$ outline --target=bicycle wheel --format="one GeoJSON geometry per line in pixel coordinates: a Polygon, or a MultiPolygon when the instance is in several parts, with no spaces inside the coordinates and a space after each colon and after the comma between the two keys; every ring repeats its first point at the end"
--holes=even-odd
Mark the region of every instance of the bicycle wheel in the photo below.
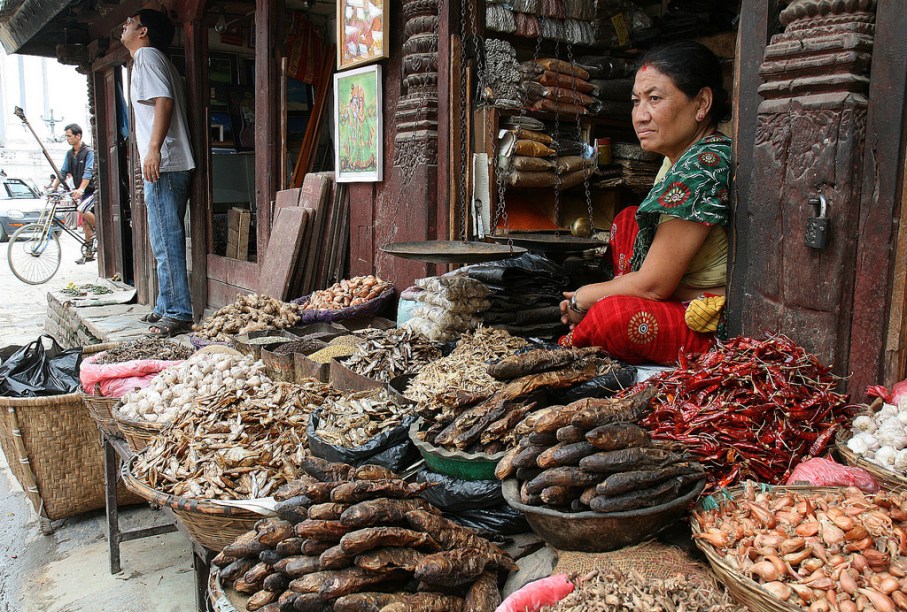
{"type": "Polygon", "coordinates": [[[58,232],[51,231],[45,235],[43,224],[29,224],[16,231],[10,239],[8,247],[8,260],[11,270],[17,278],[26,283],[35,285],[44,283],[54,276],[59,267],[61,259],[61,249],[58,232]]]}

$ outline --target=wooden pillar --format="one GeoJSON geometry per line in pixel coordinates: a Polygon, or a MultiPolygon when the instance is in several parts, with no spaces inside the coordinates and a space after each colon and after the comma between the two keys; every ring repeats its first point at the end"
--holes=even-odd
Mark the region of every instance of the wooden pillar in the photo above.
{"type": "Polygon", "coordinates": [[[255,31],[255,171],[258,261],[262,261],[266,252],[271,230],[271,202],[275,199],[278,186],[281,157],[280,144],[280,67],[282,32],[280,25],[284,16],[285,4],[282,0],[256,0],[255,31]]]}
{"type": "Polygon", "coordinates": [[[762,101],[758,111],[746,216],[737,220],[738,235],[746,234],[745,253],[738,244],[738,261],[732,287],[745,293],[740,309],[742,333],[760,338],[765,332],[783,332],[828,363],[838,375],[851,374],[850,351],[858,252],[856,230],[859,226],[862,191],[862,170],[875,16],[875,0],[794,0],[779,15],[784,32],[773,36],[760,69],[762,101]],[[827,199],[831,230],[828,246],[820,250],[807,247],[804,239],[807,220],[817,213],[807,201],[821,194],[827,199]]]}
{"type": "Polygon", "coordinates": [[[204,23],[201,8],[205,2],[197,2],[198,12],[190,11],[183,23],[185,42],[187,111],[195,165],[190,190],[190,233],[191,245],[190,258],[191,264],[190,289],[195,320],[200,319],[207,305],[207,255],[210,248],[212,211],[208,183],[209,165],[207,107],[208,91],[207,70],[207,30],[204,23]]]}
{"type": "Polygon", "coordinates": [[[102,69],[90,73],[89,81],[94,91],[93,100],[95,123],[94,138],[96,185],[95,205],[96,219],[96,231],[99,246],[98,261],[100,275],[109,278],[118,273],[125,279],[122,226],[122,206],[120,190],[120,174],[118,152],[115,79],[117,67],[107,66],[102,69]]]}

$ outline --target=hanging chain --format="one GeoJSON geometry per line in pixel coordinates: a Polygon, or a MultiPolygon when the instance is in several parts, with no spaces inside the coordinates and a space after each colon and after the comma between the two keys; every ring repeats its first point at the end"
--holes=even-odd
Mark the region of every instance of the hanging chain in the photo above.
{"type": "MultiPolygon", "coordinates": [[[[467,103],[469,99],[467,90],[468,56],[466,19],[461,15],[460,24],[460,77],[459,100],[460,105],[459,122],[459,130],[460,134],[459,151],[460,162],[458,172],[457,182],[458,188],[457,201],[459,229],[460,238],[465,242],[468,238],[467,186],[466,182],[467,172],[467,153],[469,146],[469,137],[466,133],[467,117],[467,103]]],[[[463,5],[471,9],[471,0],[463,0],[463,5]]]]}
{"type": "MultiPolygon", "coordinates": [[[[400,158],[400,165],[402,181],[398,195],[393,206],[391,222],[387,229],[382,246],[392,243],[398,234],[398,222],[400,205],[409,185],[412,181],[419,166],[429,164],[428,146],[417,147],[418,139],[417,132],[413,130],[409,147],[404,147],[404,154],[400,158]]],[[[396,281],[395,275],[391,274],[385,275],[380,272],[383,263],[387,261],[390,256],[379,248],[376,252],[375,266],[377,275],[392,283],[396,281]]],[[[437,58],[439,42],[439,27],[443,10],[443,0],[437,0],[437,18],[433,28],[436,48],[435,53],[437,58]]],[[[403,97],[399,97],[394,105],[392,129],[396,132],[397,105],[403,97]]]]}
{"type": "MultiPolygon", "coordinates": [[[[556,227],[555,234],[556,238],[560,236],[560,225],[559,221],[560,209],[560,193],[562,182],[562,175],[560,161],[560,119],[559,104],[555,99],[554,110],[554,132],[556,140],[555,142],[558,162],[556,162],[555,171],[554,213],[554,222],[556,227]]],[[[560,39],[555,37],[555,49],[554,56],[556,60],[560,60],[560,39]]],[[[555,73],[558,78],[561,74],[559,64],[556,63],[555,73]]],[[[556,78],[556,84],[561,79],[556,78]]]]}
{"type": "MultiPolygon", "coordinates": [[[[586,168],[585,161],[582,165],[583,175],[583,182],[586,202],[590,225],[590,231],[594,233],[594,214],[591,194],[590,181],[591,169],[586,168]]],[[[582,130],[577,91],[577,81],[578,77],[574,74],[571,79],[573,95],[573,102],[577,107],[576,115],[577,139],[580,142],[584,142],[582,135],[582,130]]],[[[567,45],[568,57],[572,68],[576,69],[576,63],[574,58],[573,47],[572,43],[568,42],[567,45]]]]}

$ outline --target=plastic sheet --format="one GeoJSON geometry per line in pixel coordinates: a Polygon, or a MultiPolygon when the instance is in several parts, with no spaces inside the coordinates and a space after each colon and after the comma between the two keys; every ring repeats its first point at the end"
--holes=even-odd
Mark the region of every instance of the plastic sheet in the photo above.
{"type": "Polygon", "coordinates": [[[96,395],[96,385],[100,390],[100,395],[107,397],[120,397],[136,389],[147,387],[156,375],[168,367],[184,363],[180,361],[173,361],[146,359],[109,364],[95,364],[105,353],[100,353],[90,357],[82,362],[79,374],[81,385],[84,392],[89,395],[96,395]]]}
{"type": "Polygon", "coordinates": [[[401,472],[417,458],[418,452],[409,440],[408,429],[417,417],[413,415],[405,419],[401,425],[390,430],[385,431],[371,439],[364,445],[351,449],[329,444],[316,433],[319,423],[318,410],[310,416],[307,428],[307,435],[311,453],[317,457],[336,463],[345,463],[356,467],[366,464],[374,464],[389,468],[395,472],[401,472]]]}
{"type": "Polygon", "coordinates": [[[787,484],[792,485],[806,483],[815,486],[855,486],[866,492],[874,493],[880,491],[880,486],[873,476],[863,468],[841,465],[832,460],[818,457],[803,462],[797,465],[788,479],[787,484]]]}

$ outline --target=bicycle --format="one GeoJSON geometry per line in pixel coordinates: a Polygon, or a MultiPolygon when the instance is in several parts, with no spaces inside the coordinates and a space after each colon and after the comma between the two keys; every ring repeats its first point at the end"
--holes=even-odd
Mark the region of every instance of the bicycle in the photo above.
{"type": "Polygon", "coordinates": [[[48,193],[45,207],[38,221],[21,227],[11,237],[7,248],[9,268],[18,279],[28,284],[36,285],[44,283],[51,279],[59,269],[62,253],[59,240],[60,232],[66,232],[80,243],[82,256],[86,258],[93,257],[96,252],[96,236],[88,242],[78,233],[67,226],[64,221],[64,213],[77,212],[77,205],[68,193],[48,193]]]}

